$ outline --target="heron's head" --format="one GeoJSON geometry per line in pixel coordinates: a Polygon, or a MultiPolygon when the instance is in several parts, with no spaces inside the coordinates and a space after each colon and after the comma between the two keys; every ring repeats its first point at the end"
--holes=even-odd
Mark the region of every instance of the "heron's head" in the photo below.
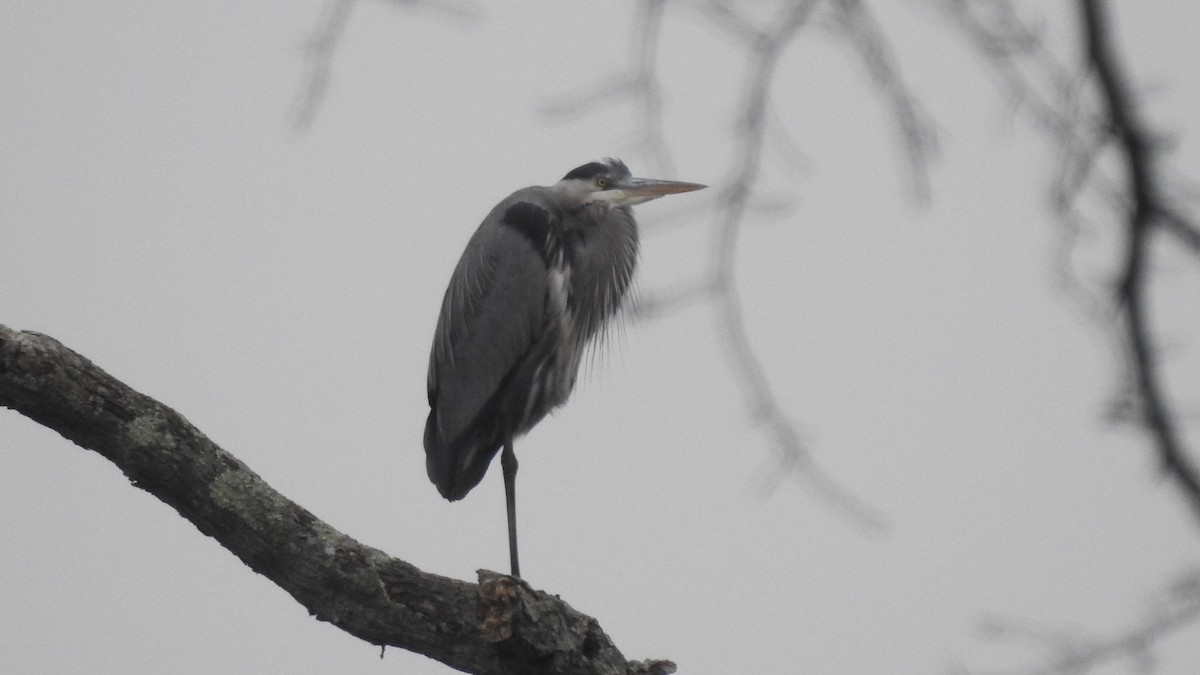
{"type": "Polygon", "coordinates": [[[698,190],[707,186],[701,184],[634,177],[624,163],[620,159],[607,158],[586,164],[571,170],[554,188],[580,206],[595,202],[602,202],[617,206],[633,206],[665,195],[698,190]]]}

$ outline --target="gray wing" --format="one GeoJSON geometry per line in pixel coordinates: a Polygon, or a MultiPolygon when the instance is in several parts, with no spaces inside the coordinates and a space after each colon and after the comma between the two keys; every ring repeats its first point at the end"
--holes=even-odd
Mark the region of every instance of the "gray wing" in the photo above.
{"type": "Polygon", "coordinates": [[[442,305],[431,352],[427,383],[430,412],[425,431],[427,466],[431,479],[448,499],[459,499],[479,482],[498,446],[482,447],[504,439],[481,438],[472,428],[491,421],[478,419],[504,381],[541,336],[547,283],[544,262],[522,233],[502,223],[498,213],[493,212],[474,234],[457,266],[442,305]]]}

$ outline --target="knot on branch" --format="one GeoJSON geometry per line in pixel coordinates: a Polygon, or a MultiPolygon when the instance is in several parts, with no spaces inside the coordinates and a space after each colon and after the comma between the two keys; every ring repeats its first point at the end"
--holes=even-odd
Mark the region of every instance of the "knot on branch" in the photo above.
{"type": "Polygon", "coordinates": [[[595,620],[578,612],[557,597],[534,589],[521,579],[481,569],[478,574],[477,618],[483,639],[492,644],[504,658],[525,664],[535,664],[546,672],[610,672],[614,675],[655,675],[675,672],[675,665],[669,661],[657,660],[626,662],[595,620]]]}

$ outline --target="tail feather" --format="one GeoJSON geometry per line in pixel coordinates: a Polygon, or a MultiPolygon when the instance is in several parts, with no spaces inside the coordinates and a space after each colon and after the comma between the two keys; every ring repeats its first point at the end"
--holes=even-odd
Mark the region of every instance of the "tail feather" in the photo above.
{"type": "Polygon", "coordinates": [[[437,432],[436,409],[431,409],[425,428],[424,440],[428,476],[443,497],[451,501],[460,500],[481,482],[490,464],[503,445],[503,441],[496,441],[494,434],[482,434],[478,428],[471,428],[457,439],[446,440],[437,432]]]}

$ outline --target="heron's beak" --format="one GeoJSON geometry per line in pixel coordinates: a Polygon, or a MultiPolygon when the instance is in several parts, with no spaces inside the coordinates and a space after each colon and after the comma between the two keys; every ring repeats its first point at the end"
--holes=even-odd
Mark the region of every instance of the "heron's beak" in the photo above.
{"type": "Polygon", "coordinates": [[[625,198],[623,202],[627,205],[640,204],[667,195],[688,192],[703,189],[706,185],[694,183],[643,178],[630,178],[623,182],[618,188],[623,193],[625,198]]]}

